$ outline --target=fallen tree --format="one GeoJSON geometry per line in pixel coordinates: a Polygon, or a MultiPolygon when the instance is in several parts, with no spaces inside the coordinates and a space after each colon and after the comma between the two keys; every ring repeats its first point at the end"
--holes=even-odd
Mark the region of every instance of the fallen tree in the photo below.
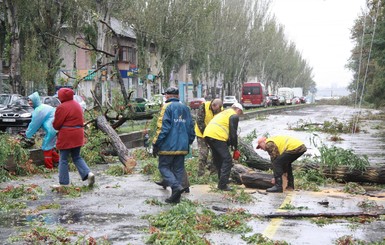
{"type": "Polygon", "coordinates": [[[271,182],[273,175],[271,174],[264,173],[259,170],[255,170],[247,167],[240,164],[235,164],[232,169],[231,176],[234,181],[239,184],[242,184],[249,188],[265,189],[269,188],[273,186],[271,182]]]}
{"type": "Polygon", "coordinates": [[[116,132],[107,121],[105,117],[103,116],[98,116],[96,120],[98,128],[99,129],[106,134],[107,134],[113,147],[113,148],[116,152],[121,163],[124,165],[126,172],[130,172],[136,165],[136,160],[132,157],[131,157],[127,148],[122,141],[119,136],[116,132]]]}
{"type": "MultiPolygon", "coordinates": [[[[259,156],[254,150],[251,145],[241,140],[239,143],[241,147],[243,155],[245,159],[243,162],[249,167],[234,165],[232,172],[232,178],[236,180],[239,184],[243,184],[247,187],[265,189],[271,187],[267,183],[267,181],[271,181],[272,175],[260,172],[255,170],[261,170],[265,171],[273,168],[270,161],[259,156]]],[[[339,166],[332,169],[323,167],[316,163],[296,164],[294,161],[293,169],[316,170],[325,176],[339,182],[349,182],[370,183],[385,184],[385,166],[368,166],[365,171],[351,169],[347,166],[339,166]]]]}

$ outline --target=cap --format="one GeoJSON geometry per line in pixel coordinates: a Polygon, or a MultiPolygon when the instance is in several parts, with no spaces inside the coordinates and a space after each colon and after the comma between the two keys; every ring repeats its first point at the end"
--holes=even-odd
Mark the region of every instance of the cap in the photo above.
{"type": "Polygon", "coordinates": [[[162,93],[163,95],[168,94],[178,95],[179,93],[179,92],[178,88],[174,87],[169,87],[169,89],[168,87],[164,93],[162,93]]]}
{"type": "Polygon", "coordinates": [[[237,103],[232,103],[234,104],[230,107],[237,108],[243,111],[243,107],[240,103],[236,102],[237,103]]]}
{"type": "Polygon", "coordinates": [[[260,149],[262,147],[260,145],[261,143],[266,141],[266,137],[262,137],[258,139],[258,141],[256,149],[260,149]]]}

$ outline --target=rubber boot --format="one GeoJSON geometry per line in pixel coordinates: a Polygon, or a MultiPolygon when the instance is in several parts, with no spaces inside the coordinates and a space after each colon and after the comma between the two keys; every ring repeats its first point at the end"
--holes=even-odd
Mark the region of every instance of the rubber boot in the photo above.
{"type": "Polygon", "coordinates": [[[163,178],[161,181],[155,181],[156,184],[163,187],[163,189],[167,189],[168,184],[166,182],[163,178]]]}
{"type": "Polygon", "coordinates": [[[282,177],[275,177],[275,185],[272,187],[267,189],[266,192],[277,193],[281,193],[283,192],[282,181],[282,177]]]}
{"type": "Polygon", "coordinates": [[[52,150],[47,150],[49,151],[43,151],[44,159],[44,163],[46,168],[49,169],[53,169],[53,165],[52,150]]]}
{"type": "Polygon", "coordinates": [[[54,166],[57,166],[59,162],[59,158],[60,158],[58,153],[57,153],[55,149],[52,149],[52,158],[54,166]]]}
{"type": "Polygon", "coordinates": [[[168,203],[179,203],[180,201],[181,195],[184,191],[184,188],[183,187],[179,187],[179,188],[172,189],[172,193],[170,197],[165,200],[168,203]]]}

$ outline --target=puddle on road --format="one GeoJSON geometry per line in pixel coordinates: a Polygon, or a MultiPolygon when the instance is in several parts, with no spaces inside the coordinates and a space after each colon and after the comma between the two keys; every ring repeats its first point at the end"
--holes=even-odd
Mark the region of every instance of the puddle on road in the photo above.
{"type": "Polygon", "coordinates": [[[110,223],[117,223],[127,221],[134,215],[124,214],[89,213],[67,211],[65,212],[57,212],[59,213],[49,212],[37,214],[22,215],[18,214],[8,215],[0,215],[0,227],[19,227],[28,226],[32,222],[36,221],[41,222],[47,225],[66,224],[94,224],[101,223],[105,224],[110,223]]]}

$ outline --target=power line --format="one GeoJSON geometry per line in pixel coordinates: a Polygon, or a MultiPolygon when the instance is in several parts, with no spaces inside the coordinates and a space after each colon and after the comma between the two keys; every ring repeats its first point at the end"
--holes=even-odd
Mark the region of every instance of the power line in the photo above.
{"type": "MultiPolygon", "coordinates": [[[[363,86],[361,92],[361,94],[359,102],[359,112],[361,111],[361,107],[366,83],[367,76],[369,68],[369,63],[371,56],[372,48],[375,34],[376,30],[377,21],[379,13],[381,0],[379,0],[377,6],[376,15],[374,20],[373,31],[370,46],[367,62],[366,67],[365,74],[363,82],[363,86]]],[[[360,113],[359,114],[356,119],[356,120],[353,125],[353,129],[352,127],[353,132],[351,133],[355,133],[355,131],[356,131],[360,113]]],[[[360,58],[360,62],[361,62],[361,57],[360,58]]],[[[361,66],[361,63],[358,65],[361,66]]],[[[356,94],[358,92],[357,90],[356,94]]],[[[362,57],[362,52],[361,55],[362,57]]]]}

